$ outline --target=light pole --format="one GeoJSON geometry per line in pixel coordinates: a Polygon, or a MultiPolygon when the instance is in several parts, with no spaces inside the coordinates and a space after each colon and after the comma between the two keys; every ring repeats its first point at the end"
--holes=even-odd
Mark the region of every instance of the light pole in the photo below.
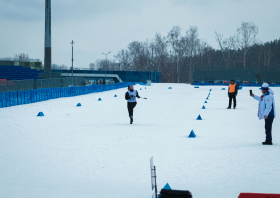
{"type": "Polygon", "coordinates": [[[154,68],[153,54],[153,46],[152,48],[152,64],[150,66],[150,79],[152,83],[152,66],[154,68]]]}
{"type": "Polygon", "coordinates": [[[73,83],[73,60],[74,62],[73,55],[73,44],[76,43],[72,40],[70,43],[72,46],[72,86],[74,86],[73,83]]]}
{"type": "Polygon", "coordinates": [[[106,66],[105,71],[105,83],[103,84],[106,84],[106,79],[107,65],[107,55],[111,53],[111,51],[107,53],[103,53],[103,51],[102,54],[104,54],[106,57],[106,65],[105,68],[106,66]]]}

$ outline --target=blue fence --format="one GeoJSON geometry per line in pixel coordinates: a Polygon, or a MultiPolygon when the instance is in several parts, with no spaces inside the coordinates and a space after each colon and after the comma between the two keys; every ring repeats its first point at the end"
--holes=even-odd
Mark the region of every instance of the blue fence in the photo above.
{"type": "MultiPolygon", "coordinates": [[[[131,83],[123,82],[125,83],[120,83],[105,85],[94,85],[78,87],[65,87],[53,88],[37,89],[21,91],[8,92],[4,92],[0,93],[0,108],[8,107],[17,105],[34,103],[48,100],[53,99],[65,97],[69,97],[83,95],[96,92],[100,92],[127,87],[130,84],[135,85],[136,83],[135,82],[131,83]]],[[[140,83],[143,85],[145,84],[140,83]]]]}

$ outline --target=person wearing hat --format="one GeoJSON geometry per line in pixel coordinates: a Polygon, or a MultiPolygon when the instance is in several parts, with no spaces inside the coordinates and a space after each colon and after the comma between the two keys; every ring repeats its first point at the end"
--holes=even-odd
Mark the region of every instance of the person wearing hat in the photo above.
{"type": "Polygon", "coordinates": [[[134,123],[133,122],[133,110],[135,107],[137,103],[136,101],[136,97],[139,98],[141,97],[138,94],[137,90],[134,90],[134,89],[133,85],[129,85],[131,86],[127,88],[130,90],[127,91],[125,95],[125,99],[127,100],[127,106],[130,119],[130,124],[134,123]]]}
{"type": "Polygon", "coordinates": [[[236,97],[238,92],[238,88],[237,85],[236,85],[234,80],[232,78],[230,85],[229,83],[228,93],[229,101],[229,105],[227,109],[231,109],[232,101],[233,98],[234,103],[233,107],[235,110],[236,106],[236,97]]]}
{"type": "Polygon", "coordinates": [[[240,84],[240,80],[239,78],[236,82],[237,88],[237,90],[239,90],[240,84]]]}
{"type": "Polygon", "coordinates": [[[272,124],[274,119],[276,115],[275,104],[274,96],[274,92],[273,91],[269,89],[269,85],[267,83],[263,83],[261,89],[262,93],[264,93],[260,96],[256,96],[255,94],[250,94],[255,100],[259,101],[258,110],[258,116],[260,120],[263,119],[265,119],[265,127],[266,139],[264,143],[263,141],[263,145],[272,145],[272,124]]]}

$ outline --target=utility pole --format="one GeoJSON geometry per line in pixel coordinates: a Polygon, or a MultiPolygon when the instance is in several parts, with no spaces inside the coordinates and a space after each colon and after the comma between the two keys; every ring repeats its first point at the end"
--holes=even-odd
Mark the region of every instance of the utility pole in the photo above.
{"type": "Polygon", "coordinates": [[[72,40],[70,43],[72,46],[72,86],[73,84],[73,60],[74,62],[73,55],[73,44],[76,43],[72,40]]]}
{"type": "Polygon", "coordinates": [[[152,83],[152,68],[154,68],[153,54],[153,47],[152,50],[152,62],[151,75],[151,79],[150,79],[152,83]]]}
{"type": "Polygon", "coordinates": [[[111,53],[111,51],[107,53],[103,53],[103,51],[102,54],[104,54],[106,57],[106,65],[105,68],[106,66],[105,71],[105,83],[106,85],[106,80],[107,66],[107,55],[111,53]]]}

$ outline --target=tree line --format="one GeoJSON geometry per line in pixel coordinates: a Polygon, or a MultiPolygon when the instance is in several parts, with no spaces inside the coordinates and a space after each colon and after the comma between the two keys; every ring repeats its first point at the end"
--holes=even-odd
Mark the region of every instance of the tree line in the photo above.
{"type": "Polygon", "coordinates": [[[274,71],[280,69],[280,39],[264,43],[257,39],[258,27],[252,22],[242,22],[234,34],[226,38],[216,30],[215,36],[219,49],[215,49],[208,44],[206,40],[199,38],[198,27],[192,26],[184,32],[180,27],[175,26],[164,36],[158,33],[152,39],[144,41],[134,41],[128,44],[127,48],[121,50],[116,54],[112,60],[99,59],[89,65],[90,69],[137,71],[152,71],[156,70],[162,72],[162,82],[185,83],[191,81],[194,70],[250,70],[254,70],[256,74],[265,71],[274,71]]]}

